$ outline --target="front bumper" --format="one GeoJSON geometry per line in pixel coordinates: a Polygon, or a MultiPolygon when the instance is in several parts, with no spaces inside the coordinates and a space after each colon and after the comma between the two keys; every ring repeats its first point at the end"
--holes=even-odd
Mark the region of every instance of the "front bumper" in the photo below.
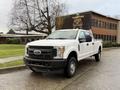
{"type": "Polygon", "coordinates": [[[33,59],[28,57],[24,57],[24,61],[26,65],[26,66],[31,67],[35,67],[42,71],[55,71],[56,70],[65,68],[66,64],[67,64],[67,60],[65,59],[61,59],[47,60],[33,59]]]}

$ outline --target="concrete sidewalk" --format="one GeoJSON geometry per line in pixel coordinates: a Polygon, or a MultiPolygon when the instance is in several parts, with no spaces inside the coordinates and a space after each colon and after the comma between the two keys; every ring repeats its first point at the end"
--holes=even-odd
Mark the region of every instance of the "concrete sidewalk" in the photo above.
{"type": "Polygon", "coordinates": [[[14,57],[4,58],[0,58],[0,63],[4,63],[17,60],[23,59],[23,56],[18,56],[14,57]]]}

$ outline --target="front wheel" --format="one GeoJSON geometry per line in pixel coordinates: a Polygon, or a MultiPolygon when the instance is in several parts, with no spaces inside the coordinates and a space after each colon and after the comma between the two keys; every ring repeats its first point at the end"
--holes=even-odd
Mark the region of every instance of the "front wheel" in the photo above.
{"type": "Polygon", "coordinates": [[[99,51],[95,56],[96,63],[97,61],[98,63],[101,59],[101,50],[99,50],[99,51]]]}
{"type": "Polygon", "coordinates": [[[70,57],[67,64],[66,68],[64,69],[64,73],[66,77],[70,78],[74,76],[76,72],[77,64],[77,62],[75,61],[77,61],[75,57],[70,57]]]}

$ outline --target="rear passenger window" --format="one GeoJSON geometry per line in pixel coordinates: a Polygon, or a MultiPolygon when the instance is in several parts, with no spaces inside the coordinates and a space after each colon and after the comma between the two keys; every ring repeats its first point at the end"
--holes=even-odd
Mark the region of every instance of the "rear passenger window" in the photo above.
{"type": "Polygon", "coordinates": [[[90,33],[86,31],[85,33],[86,41],[87,42],[91,42],[92,41],[92,37],[91,33],[90,33]]]}
{"type": "Polygon", "coordinates": [[[91,36],[92,35],[88,32],[85,32],[86,37],[87,36],[91,36]]]}

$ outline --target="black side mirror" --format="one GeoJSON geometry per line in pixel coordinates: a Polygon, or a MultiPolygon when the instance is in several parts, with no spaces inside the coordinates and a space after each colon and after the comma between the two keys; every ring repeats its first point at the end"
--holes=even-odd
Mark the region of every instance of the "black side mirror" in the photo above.
{"type": "Polygon", "coordinates": [[[86,42],[91,42],[92,41],[92,37],[88,35],[86,37],[86,42]]]}
{"type": "Polygon", "coordinates": [[[79,38],[79,43],[81,43],[86,42],[85,38],[79,38]]]}

